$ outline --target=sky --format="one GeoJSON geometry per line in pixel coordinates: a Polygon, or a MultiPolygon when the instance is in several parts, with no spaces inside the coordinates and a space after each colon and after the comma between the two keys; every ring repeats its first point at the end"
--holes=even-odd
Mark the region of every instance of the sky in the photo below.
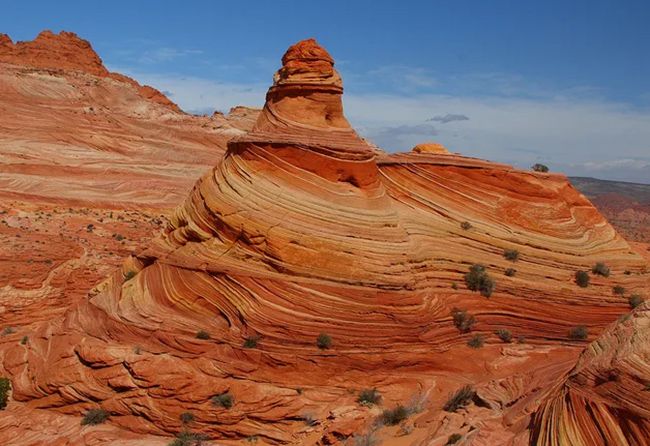
{"type": "Polygon", "coordinates": [[[107,67],[162,90],[186,112],[199,114],[226,111],[235,105],[263,106],[266,91],[287,47],[300,40],[313,37],[333,56],[346,87],[343,102],[346,116],[358,132],[389,152],[408,151],[419,142],[437,141],[453,152],[528,168],[539,162],[565,174],[650,184],[650,0],[566,0],[364,1],[194,1],[25,1],[5,3],[0,18],[0,31],[15,40],[33,40],[42,29],[72,31],[91,42],[107,67]]]}

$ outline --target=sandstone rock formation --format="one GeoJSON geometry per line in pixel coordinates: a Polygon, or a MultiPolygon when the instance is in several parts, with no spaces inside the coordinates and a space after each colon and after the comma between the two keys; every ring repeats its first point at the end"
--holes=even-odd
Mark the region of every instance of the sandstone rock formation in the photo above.
{"type": "Polygon", "coordinates": [[[441,144],[432,142],[422,143],[415,146],[412,151],[416,153],[424,153],[445,154],[449,154],[448,150],[443,146],[441,144]]]}
{"type": "Polygon", "coordinates": [[[565,444],[576,436],[557,424],[585,417],[584,409],[561,408],[562,396],[572,391],[572,405],[591,400],[600,412],[585,421],[584,432],[593,432],[598,418],[612,426],[610,438],[640,438],[647,431],[646,396],[631,395],[630,382],[650,378],[647,357],[637,359],[633,333],[641,333],[644,322],[624,331],[630,342],[605,334],[596,342],[624,343],[627,360],[620,382],[594,391],[597,364],[612,368],[612,356],[593,344],[574,369],[585,340],[568,338],[570,329],[585,324],[590,340],[629,309],[626,298],[612,292],[614,285],[645,295],[650,291],[648,264],[562,175],[519,171],[509,166],[456,155],[426,152],[387,155],[361,140],[342,114],[342,83],[331,56],[312,39],[293,45],[284,55],[263,109],[250,131],[230,141],[225,155],[197,181],[183,205],[176,210],[162,236],[126,260],[123,267],[57,319],[0,337],[0,375],[10,376],[13,389],[6,417],[0,418],[0,441],[19,438],[25,445],[65,438],[66,444],[84,444],[84,436],[101,435],[105,444],[123,444],[145,438],[155,444],[187,427],[226,444],[242,444],[254,438],[269,444],[353,444],[354,435],[375,436],[387,445],[443,445],[451,434],[461,434],[461,444],[484,445],[565,444]],[[381,409],[358,404],[358,391],[374,387],[383,395],[382,409],[405,404],[409,417],[401,427],[376,425],[381,409]],[[483,264],[497,285],[489,298],[468,289],[463,279],[472,264],[483,264]],[[78,422],[84,412],[100,406],[111,414],[106,428],[82,428],[78,422]],[[612,273],[608,277],[592,276],[588,289],[574,284],[575,271],[590,269],[596,262],[606,262],[612,273]],[[443,410],[449,394],[467,384],[474,386],[473,396],[456,413],[443,410]],[[477,323],[459,331],[452,315],[455,307],[474,316],[477,323]],[[474,349],[467,345],[477,334],[484,336],[486,347],[474,349]],[[505,343],[493,333],[507,330],[519,343],[505,343]],[[319,334],[328,334],[332,343],[316,347],[319,334]],[[184,425],[180,415],[189,410],[195,419],[184,425]],[[223,407],[224,394],[234,399],[233,407],[223,407]],[[620,423],[611,421],[616,409],[624,413],[620,423]],[[631,366],[636,359],[644,365],[632,373],[631,366]],[[587,377],[570,385],[572,375],[587,377]]]}

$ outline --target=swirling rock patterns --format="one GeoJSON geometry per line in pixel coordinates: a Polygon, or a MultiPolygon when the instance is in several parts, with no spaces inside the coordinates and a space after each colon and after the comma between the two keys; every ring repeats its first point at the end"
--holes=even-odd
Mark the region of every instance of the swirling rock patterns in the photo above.
{"type": "MultiPolygon", "coordinates": [[[[451,433],[462,433],[464,444],[566,444],[565,430],[556,430],[556,395],[584,344],[566,337],[571,328],[584,323],[590,331],[589,339],[627,310],[627,300],[611,292],[615,284],[640,293],[649,292],[648,263],[626,243],[588,201],[562,175],[520,171],[506,165],[429,150],[388,156],[360,138],[345,119],[341,102],[343,87],[331,56],[312,39],[291,46],[283,58],[261,113],[250,131],[230,141],[225,155],[197,182],[160,237],[128,259],[123,267],[58,319],[37,328],[26,345],[17,342],[20,332],[0,339],[1,371],[13,379],[11,411],[25,410],[34,416],[61,414],[57,435],[78,435],[78,415],[98,404],[111,413],[110,425],[131,435],[170,436],[183,428],[178,415],[188,410],[196,416],[189,428],[230,445],[254,437],[274,444],[340,444],[372,427],[379,410],[358,405],[354,391],[377,387],[383,395],[384,408],[406,403],[414,414],[404,427],[382,427],[374,433],[388,444],[444,444],[451,433]],[[497,284],[490,299],[466,289],[462,277],[474,263],[483,263],[497,284]],[[469,383],[477,389],[473,404],[453,414],[441,410],[449,392],[469,383]],[[573,281],[574,271],[589,269],[595,262],[607,262],[612,275],[592,278],[589,288],[579,288],[573,281]],[[470,333],[460,333],[450,317],[453,306],[469,311],[478,321],[470,333]],[[499,328],[509,330],[521,343],[504,345],[493,333],[499,328]],[[212,398],[226,393],[235,399],[230,410],[211,403],[212,398]],[[474,350],[466,342],[477,333],[487,336],[486,348],[474,350]],[[316,337],[325,332],[333,339],[328,349],[317,349],[316,337]],[[538,432],[545,429],[560,443],[544,443],[538,432]],[[516,263],[503,257],[506,249],[520,253],[516,263]],[[516,275],[503,274],[514,266],[516,275]]],[[[613,398],[632,415],[617,435],[629,438],[647,428],[642,398],[613,390],[598,397],[613,398]]],[[[0,421],[0,439],[22,434],[36,440],[43,436],[31,425],[24,432],[11,421],[0,421]]],[[[119,442],[119,434],[107,430],[106,441],[119,442]]],[[[573,403],[592,397],[586,390],[573,403]]],[[[602,402],[602,416],[614,413],[602,402]]]]}

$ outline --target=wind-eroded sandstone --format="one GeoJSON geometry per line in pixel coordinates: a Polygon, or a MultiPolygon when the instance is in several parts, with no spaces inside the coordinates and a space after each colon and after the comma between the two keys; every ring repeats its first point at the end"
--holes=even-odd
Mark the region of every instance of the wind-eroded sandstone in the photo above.
{"type": "MultiPolygon", "coordinates": [[[[13,390],[7,416],[0,421],[0,439],[25,438],[24,445],[47,440],[54,444],[82,444],[93,428],[80,429],[79,418],[85,411],[100,406],[112,414],[101,430],[105,444],[120,444],[121,431],[129,442],[141,434],[158,441],[185,428],[178,417],[187,410],[195,415],[187,427],[229,445],[255,440],[276,444],[344,444],[364,432],[392,445],[443,445],[451,434],[461,434],[461,444],[484,445],[566,444],[573,437],[551,420],[564,415],[553,406],[560,392],[580,392],[582,400],[599,398],[603,414],[615,405],[629,412],[631,422],[617,425],[624,438],[633,438],[632,429],[646,429],[647,414],[640,409],[650,395],[594,391],[589,376],[571,388],[566,379],[596,363],[611,363],[594,345],[609,343],[606,333],[575,363],[586,342],[567,338],[569,330],[581,324],[588,328],[587,342],[629,309],[627,298],[612,292],[614,285],[646,296],[649,290],[648,261],[633,250],[581,193],[562,175],[517,170],[507,165],[442,153],[383,154],[361,139],[345,119],[341,103],[342,83],[330,55],[313,40],[299,42],[287,51],[262,111],[250,131],[231,140],[224,155],[197,181],[181,207],[172,215],[163,235],[127,259],[122,268],[90,292],[87,300],[73,304],[62,317],[0,338],[1,372],[11,377],[13,390]],[[402,426],[376,426],[380,408],[359,406],[356,392],[375,387],[383,396],[382,409],[404,404],[415,411],[402,426]],[[483,264],[497,285],[490,298],[468,290],[462,277],[474,263],[483,264]],[[441,410],[450,392],[468,384],[475,386],[474,401],[454,414],[441,410]],[[590,287],[580,288],[573,282],[576,270],[589,270],[598,261],[612,269],[609,277],[592,276],[590,287]],[[471,332],[459,332],[450,314],[455,306],[477,318],[471,332]],[[235,399],[231,409],[214,406],[212,397],[228,393],[235,399]],[[486,347],[472,350],[466,343],[477,334],[485,336],[486,347]],[[316,340],[321,332],[332,337],[330,349],[317,349],[316,340]],[[504,343],[493,333],[506,328],[519,343],[504,343]],[[504,250],[517,250],[518,261],[505,259],[504,250]]],[[[646,357],[633,380],[650,379],[646,357]]],[[[623,373],[622,385],[633,379],[623,373]]],[[[626,342],[633,357],[633,342],[626,342]]]]}

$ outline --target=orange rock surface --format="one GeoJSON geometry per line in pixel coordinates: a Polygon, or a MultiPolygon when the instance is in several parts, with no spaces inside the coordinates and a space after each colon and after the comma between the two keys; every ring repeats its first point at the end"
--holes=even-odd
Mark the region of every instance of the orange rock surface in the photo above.
{"type": "Polygon", "coordinates": [[[610,444],[643,444],[647,426],[650,392],[639,392],[639,382],[650,379],[648,357],[634,340],[648,337],[643,310],[637,310],[623,328],[602,330],[629,311],[627,297],[612,292],[615,285],[646,296],[650,290],[648,264],[562,175],[515,170],[511,166],[454,155],[425,152],[387,155],[361,139],[345,119],[341,102],[343,87],[331,56],[312,39],[293,45],[284,55],[263,109],[250,131],[231,140],[224,155],[197,181],[160,236],[128,258],[121,268],[55,319],[19,328],[0,337],[0,374],[12,380],[11,400],[0,421],[0,441],[24,444],[164,444],[186,427],[221,444],[350,444],[374,437],[388,445],[444,445],[452,433],[461,435],[460,445],[566,444],[595,435],[598,419],[611,427],[610,444]],[[481,263],[497,285],[489,298],[469,289],[463,279],[471,265],[481,263]],[[576,286],[573,273],[604,261],[611,270],[609,277],[593,276],[587,289],[576,286]],[[455,413],[442,410],[450,393],[468,384],[476,389],[471,400],[455,413]],[[409,417],[396,427],[377,422],[382,409],[406,405],[409,417]],[[613,358],[620,350],[625,368],[611,386],[597,389],[599,371],[619,367],[613,358]],[[108,422],[97,427],[79,425],[82,414],[100,406],[110,414],[108,422]],[[359,390],[374,388],[382,395],[381,406],[366,407],[357,402],[359,390]],[[454,326],[453,307],[475,316],[476,324],[463,331],[454,326]],[[588,330],[587,340],[569,339],[568,332],[581,324],[588,330]],[[235,401],[230,409],[213,403],[226,393],[235,401]],[[467,343],[478,334],[484,336],[484,348],[470,348],[467,343]],[[330,348],[317,348],[319,333],[331,336],[330,348]],[[510,331],[514,342],[504,342],[494,334],[498,329],[510,331]],[[195,418],[184,425],[179,417],[189,411],[195,418]],[[561,406],[565,394],[571,394],[571,407],[561,406]],[[506,259],[506,250],[517,250],[517,259],[506,259]],[[581,351],[596,338],[577,363],[581,351]]]}
{"type": "Polygon", "coordinates": [[[422,143],[415,146],[412,151],[416,153],[424,153],[445,154],[449,154],[448,150],[443,146],[437,143],[430,142],[428,143],[422,143]]]}

